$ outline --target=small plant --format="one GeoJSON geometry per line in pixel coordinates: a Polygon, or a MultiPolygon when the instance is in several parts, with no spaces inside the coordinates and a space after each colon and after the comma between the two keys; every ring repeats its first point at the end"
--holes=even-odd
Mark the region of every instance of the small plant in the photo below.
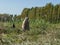
{"type": "Polygon", "coordinates": [[[49,25],[49,22],[44,21],[46,20],[40,19],[42,20],[37,20],[36,23],[37,23],[36,26],[38,26],[40,29],[45,30],[46,30],[49,25]]]}

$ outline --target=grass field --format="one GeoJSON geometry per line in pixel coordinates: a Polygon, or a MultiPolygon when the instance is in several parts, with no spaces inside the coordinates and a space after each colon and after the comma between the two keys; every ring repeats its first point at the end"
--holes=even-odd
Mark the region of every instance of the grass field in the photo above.
{"type": "Polygon", "coordinates": [[[16,22],[18,21],[14,22],[16,27],[17,28],[12,28],[12,26],[13,22],[0,22],[0,29],[1,27],[0,31],[1,29],[0,34],[0,45],[60,45],[60,23],[58,24],[52,24],[43,20],[36,20],[34,21],[30,20],[30,31],[24,31],[26,32],[22,31],[21,24],[22,26],[22,21],[16,22]]]}

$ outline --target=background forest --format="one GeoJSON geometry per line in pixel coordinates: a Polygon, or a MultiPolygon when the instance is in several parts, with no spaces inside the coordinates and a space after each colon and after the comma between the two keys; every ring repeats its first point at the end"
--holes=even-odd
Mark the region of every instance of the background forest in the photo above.
{"type": "MultiPolygon", "coordinates": [[[[41,7],[36,7],[28,8],[24,8],[21,14],[17,16],[18,15],[14,15],[14,18],[16,20],[20,20],[26,17],[27,16],[31,19],[43,19],[52,23],[56,23],[60,22],[60,4],[54,5],[50,3],[46,4],[45,6],[41,7]]],[[[1,20],[4,21],[2,20],[11,21],[13,16],[13,15],[9,14],[0,14],[0,22],[1,20]],[[4,18],[6,19],[3,19],[4,18]]]]}

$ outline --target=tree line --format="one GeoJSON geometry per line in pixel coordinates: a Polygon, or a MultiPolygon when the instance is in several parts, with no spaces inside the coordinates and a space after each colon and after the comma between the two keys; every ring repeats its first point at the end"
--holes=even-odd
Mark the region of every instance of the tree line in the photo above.
{"type": "Polygon", "coordinates": [[[13,16],[12,14],[0,14],[0,21],[4,21],[2,22],[7,21],[13,21],[14,20],[15,21],[20,20],[26,17],[27,15],[29,18],[30,19],[35,19],[33,20],[39,19],[43,19],[52,23],[59,23],[60,21],[60,4],[53,5],[52,3],[47,3],[45,6],[41,7],[36,7],[28,8],[24,8],[20,16],[19,14],[18,16],[16,15],[13,16]]]}
{"type": "Polygon", "coordinates": [[[16,19],[17,15],[14,15],[14,16],[11,14],[0,14],[0,22],[5,22],[10,21],[8,22],[15,21],[16,21],[17,17],[16,19]]]}
{"type": "Polygon", "coordinates": [[[16,17],[21,19],[26,17],[27,16],[31,19],[43,19],[52,23],[56,23],[60,22],[60,4],[53,5],[52,3],[47,3],[45,6],[41,7],[36,7],[28,8],[24,8],[21,14],[22,15],[20,15],[16,17]]]}

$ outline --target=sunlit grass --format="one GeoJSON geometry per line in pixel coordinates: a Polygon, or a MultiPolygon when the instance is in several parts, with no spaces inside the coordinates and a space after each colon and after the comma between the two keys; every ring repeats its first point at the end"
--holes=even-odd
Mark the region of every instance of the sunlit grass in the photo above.
{"type": "Polygon", "coordinates": [[[22,31],[21,27],[22,23],[22,21],[18,22],[14,22],[16,27],[14,28],[12,28],[12,26],[13,22],[6,22],[8,23],[4,22],[5,23],[1,22],[1,24],[4,28],[6,30],[2,30],[4,31],[0,34],[0,45],[27,45],[25,44],[30,45],[60,45],[60,24],[52,24],[43,20],[36,20],[34,21],[30,20],[30,30],[28,31],[24,31],[26,32],[22,31]],[[59,28],[58,29],[58,27],[59,27],[59,28]]]}

